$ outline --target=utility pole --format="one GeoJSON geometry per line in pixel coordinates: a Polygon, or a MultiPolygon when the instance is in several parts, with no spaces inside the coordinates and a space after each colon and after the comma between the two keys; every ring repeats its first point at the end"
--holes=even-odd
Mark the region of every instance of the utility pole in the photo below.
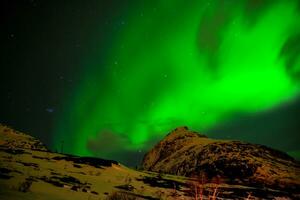
{"type": "Polygon", "coordinates": [[[61,154],[63,154],[63,149],[64,141],[62,139],[61,144],[61,154]]]}

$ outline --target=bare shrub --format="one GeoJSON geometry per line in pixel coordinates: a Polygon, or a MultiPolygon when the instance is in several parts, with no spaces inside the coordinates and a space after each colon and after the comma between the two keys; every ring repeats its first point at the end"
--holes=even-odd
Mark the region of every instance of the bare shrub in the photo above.
{"type": "Polygon", "coordinates": [[[207,178],[205,174],[203,173],[201,173],[201,174],[197,176],[193,176],[191,180],[188,183],[190,190],[191,195],[192,195],[195,200],[203,200],[204,194],[204,184],[208,183],[207,182],[207,178]]]}
{"type": "Polygon", "coordinates": [[[27,180],[21,183],[20,184],[18,188],[18,191],[23,192],[28,192],[29,191],[32,184],[32,181],[31,180],[27,180]]]}
{"type": "Polygon", "coordinates": [[[114,192],[110,194],[106,199],[107,200],[137,200],[137,197],[133,195],[127,193],[121,192],[114,192]]]}
{"type": "Polygon", "coordinates": [[[219,191],[219,187],[222,181],[223,180],[219,177],[218,176],[209,181],[205,173],[200,173],[200,175],[191,177],[193,178],[188,183],[190,189],[190,193],[194,200],[202,200],[207,199],[212,200],[216,200],[218,199],[219,191]],[[206,183],[212,185],[209,187],[207,187],[206,183]]]}

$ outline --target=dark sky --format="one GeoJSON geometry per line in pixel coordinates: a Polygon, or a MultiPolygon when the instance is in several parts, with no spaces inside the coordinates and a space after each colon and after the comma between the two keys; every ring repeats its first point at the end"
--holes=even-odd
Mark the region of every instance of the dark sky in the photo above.
{"type": "Polygon", "coordinates": [[[273,110],[260,113],[260,114],[251,115],[235,114],[237,115],[236,119],[231,122],[222,124],[216,127],[209,131],[212,137],[219,138],[226,133],[227,136],[221,138],[237,138],[244,141],[261,144],[265,144],[273,147],[279,149],[286,151],[295,151],[298,149],[300,138],[299,129],[300,131],[300,125],[299,121],[300,113],[300,99],[298,98],[293,101],[286,104],[287,105],[280,106],[273,110]]]}
{"type": "Polygon", "coordinates": [[[107,25],[116,18],[120,9],[124,6],[121,2],[115,3],[112,1],[88,1],[86,4],[81,1],[52,1],[24,0],[16,1],[6,0],[1,2],[1,63],[1,82],[0,87],[2,92],[1,99],[1,123],[7,124],[17,129],[34,135],[38,137],[44,142],[49,144],[53,127],[54,119],[59,114],[61,105],[64,97],[69,95],[74,88],[79,78],[78,74],[80,70],[81,57],[87,54],[94,54],[93,41],[90,39],[92,34],[98,34],[103,41],[107,43],[113,33],[113,28],[107,25]],[[98,31],[95,31],[96,24],[102,24],[98,31]]]}
{"type": "Polygon", "coordinates": [[[193,129],[215,138],[242,140],[267,145],[290,153],[299,157],[300,127],[300,97],[292,92],[292,87],[288,86],[286,90],[278,91],[286,86],[277,82],[277,71],[270,75],[263,70],[265,82],[271,81],[270,85],[259,82],[262,76],[255,74],[255,78],[239,76],[236,80],[242,80],[241,86],[230,80],[235,71],[226,65],[225,55],[234,60],[236,56],[243,61],[233,66],[259,64],[256,70],[265,65],[272,56],[272,45],[279,50],[278,57],[285,59],[284,67],[295,87],[299,88],[300,24],[293,26],[293,31],[284,26],[285,22],[299,15],[300,3],[295,0],[296,10],[290,13],[286,8],[294,8],[292,3],[285,5],[280,1],[244,0],[238,3],[231,0],[221,0],[213,2],[208,0],[198,1],[187,5],[178,0],[173,3],[113,0],[103,1],[91,0],[87,1],[37,0],[4,0],[0,2],[1,16],[1,31],[0,35],[1,49],[1,79],[0,122],[38,138],[53,150],[57,149],[62,139],[71,138],[66,143],[67,153],[97,156],[120,160],[127,165],[136,165],[145,151],[171,129],[179,125],[191,125],[193,129]],[[198,65],[198,59],[184,52],[191,50],[188,41],[194,41],[198,44],[197,51],[208,67],[199,72],[194,66],[198,65]],[[258,50],[262,40],[271,49],[263,49],[265,54],[255,53],[256,46],[252,46],[243,53],[243,43],[249,44],[257,39],[258,50]],[[290,31],[283,42],[268,41],[268,33],[276,38],[282,29],[290,31]],[[264,25],[270,23],[268,16],[276,15],[284,13],[280,22],[274,26],[264,29],[264,25]],[[199,80],[212,79],[216,87],[209,85],[209,93],[204,87],[197,90],[195,84],[208,84],[199,80]],[[237,40],[228,35],[233,29],[235,34],[243,35],[246,40],[237,40]],[[192,40],[193,27],[194,20],[197,25],[197,38],[192,40]],[[207,115],[208,120],[197,120],[201,113],[207,115]],[[181,63],[189,65],[189,73],[182,69],[181,63]],[[114,141],[114,145],[105,148],[106,140],[114,141]],[[233,90],[232,94],[232,100],[224,97],[233,90]],[[197,21],[198,14],[197,5],[201,14],[201,20],[197,21]],[[202,8],[212,6],[209,10],[202,13],[202,8]],[[232,54],[228,53],[228,46],[233,47],[232,54]],[[218,86],[218,82],[222,82],[224,76],[224,85],[218,86]],[[252,56],[248,64],[245,60],[252,56]],[[185,27],[191,27],[185,32],[185,27]],[[261,62],[265,57],[267,62],[261,62]],[[285,94],[291,98],[285,99],[285,94]]]}

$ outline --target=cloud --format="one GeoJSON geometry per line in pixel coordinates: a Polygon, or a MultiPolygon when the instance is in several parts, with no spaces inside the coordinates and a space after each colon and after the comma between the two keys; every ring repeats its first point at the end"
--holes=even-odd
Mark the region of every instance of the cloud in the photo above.
{"type": "Polygon", "coordinates": [[[95,156],[106,159],[110,159],[115,160],[125,165],[134,167],[140,165],[141,161],[142,161],[143,157],[148,150],[154,144],[158,141],[158,138],[153,138],[147,141],[141,148],[137,149],[133,148],[129,139],[123,135],[125,134],[116,133],[112,131],[108,130],[102,130],[95,138],[91,138],[87,143],[87,149],[95,156]]]}
{"type": "Polygon", "coordinates": [[[114,132],[107,130],[103,130],[105,131],[101,131],[95,138],[88,140],[87,145],[88,149],[95,153],[106,155],[104,154],[109,154],[123,148],[129,143],[129,140],[125,137],[119,134],[113,133],[114,132]]]}

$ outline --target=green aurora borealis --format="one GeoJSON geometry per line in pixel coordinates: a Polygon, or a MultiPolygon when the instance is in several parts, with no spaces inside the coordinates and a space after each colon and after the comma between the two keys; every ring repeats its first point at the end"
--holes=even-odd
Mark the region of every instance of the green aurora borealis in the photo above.
{"type": "MultiPolygon", "coordinates": [[[[66,152],[81,155],[94,155],[87,145],[92,141],[101,138],[101,134],[109,133],[118,138],[122,146],[113,151],[104,150],[96,154],[106,158],[117,159],[117,151],[137,151],[149,148],[148,143],[155,138],[161,138],[169,131],[177,126],[186,125],[193,129],[204,133],[218,124],[233,119],[235,113],[252,114],[272,109],[296,97],[300,89],[298,79],[300,71],[300,56],[289,49],[293,44],[292,39],[300,33],[300,11],[298,1],[287,0],[283,1],[224,1],[201,1],[168,0],[164,1],[149,1],[143,4],[134,4],[124,11],[125,19],[121,30],[104,45],[99,43],[99,52],[105,51],[107,56],[92,55],[82,59],[83,70],[81,74],[81,80],[71,96],[67,96],[62,116],[57,120],[53,143],[54,148],[58,148],[62,140],[66,141],[64,148],[66,152]]],[[[107,139],[106,146],[111,146],[114,140],[107,139]]],[[[93,35],[93,40],[97,43],[97,36],[93,35]]]]}

